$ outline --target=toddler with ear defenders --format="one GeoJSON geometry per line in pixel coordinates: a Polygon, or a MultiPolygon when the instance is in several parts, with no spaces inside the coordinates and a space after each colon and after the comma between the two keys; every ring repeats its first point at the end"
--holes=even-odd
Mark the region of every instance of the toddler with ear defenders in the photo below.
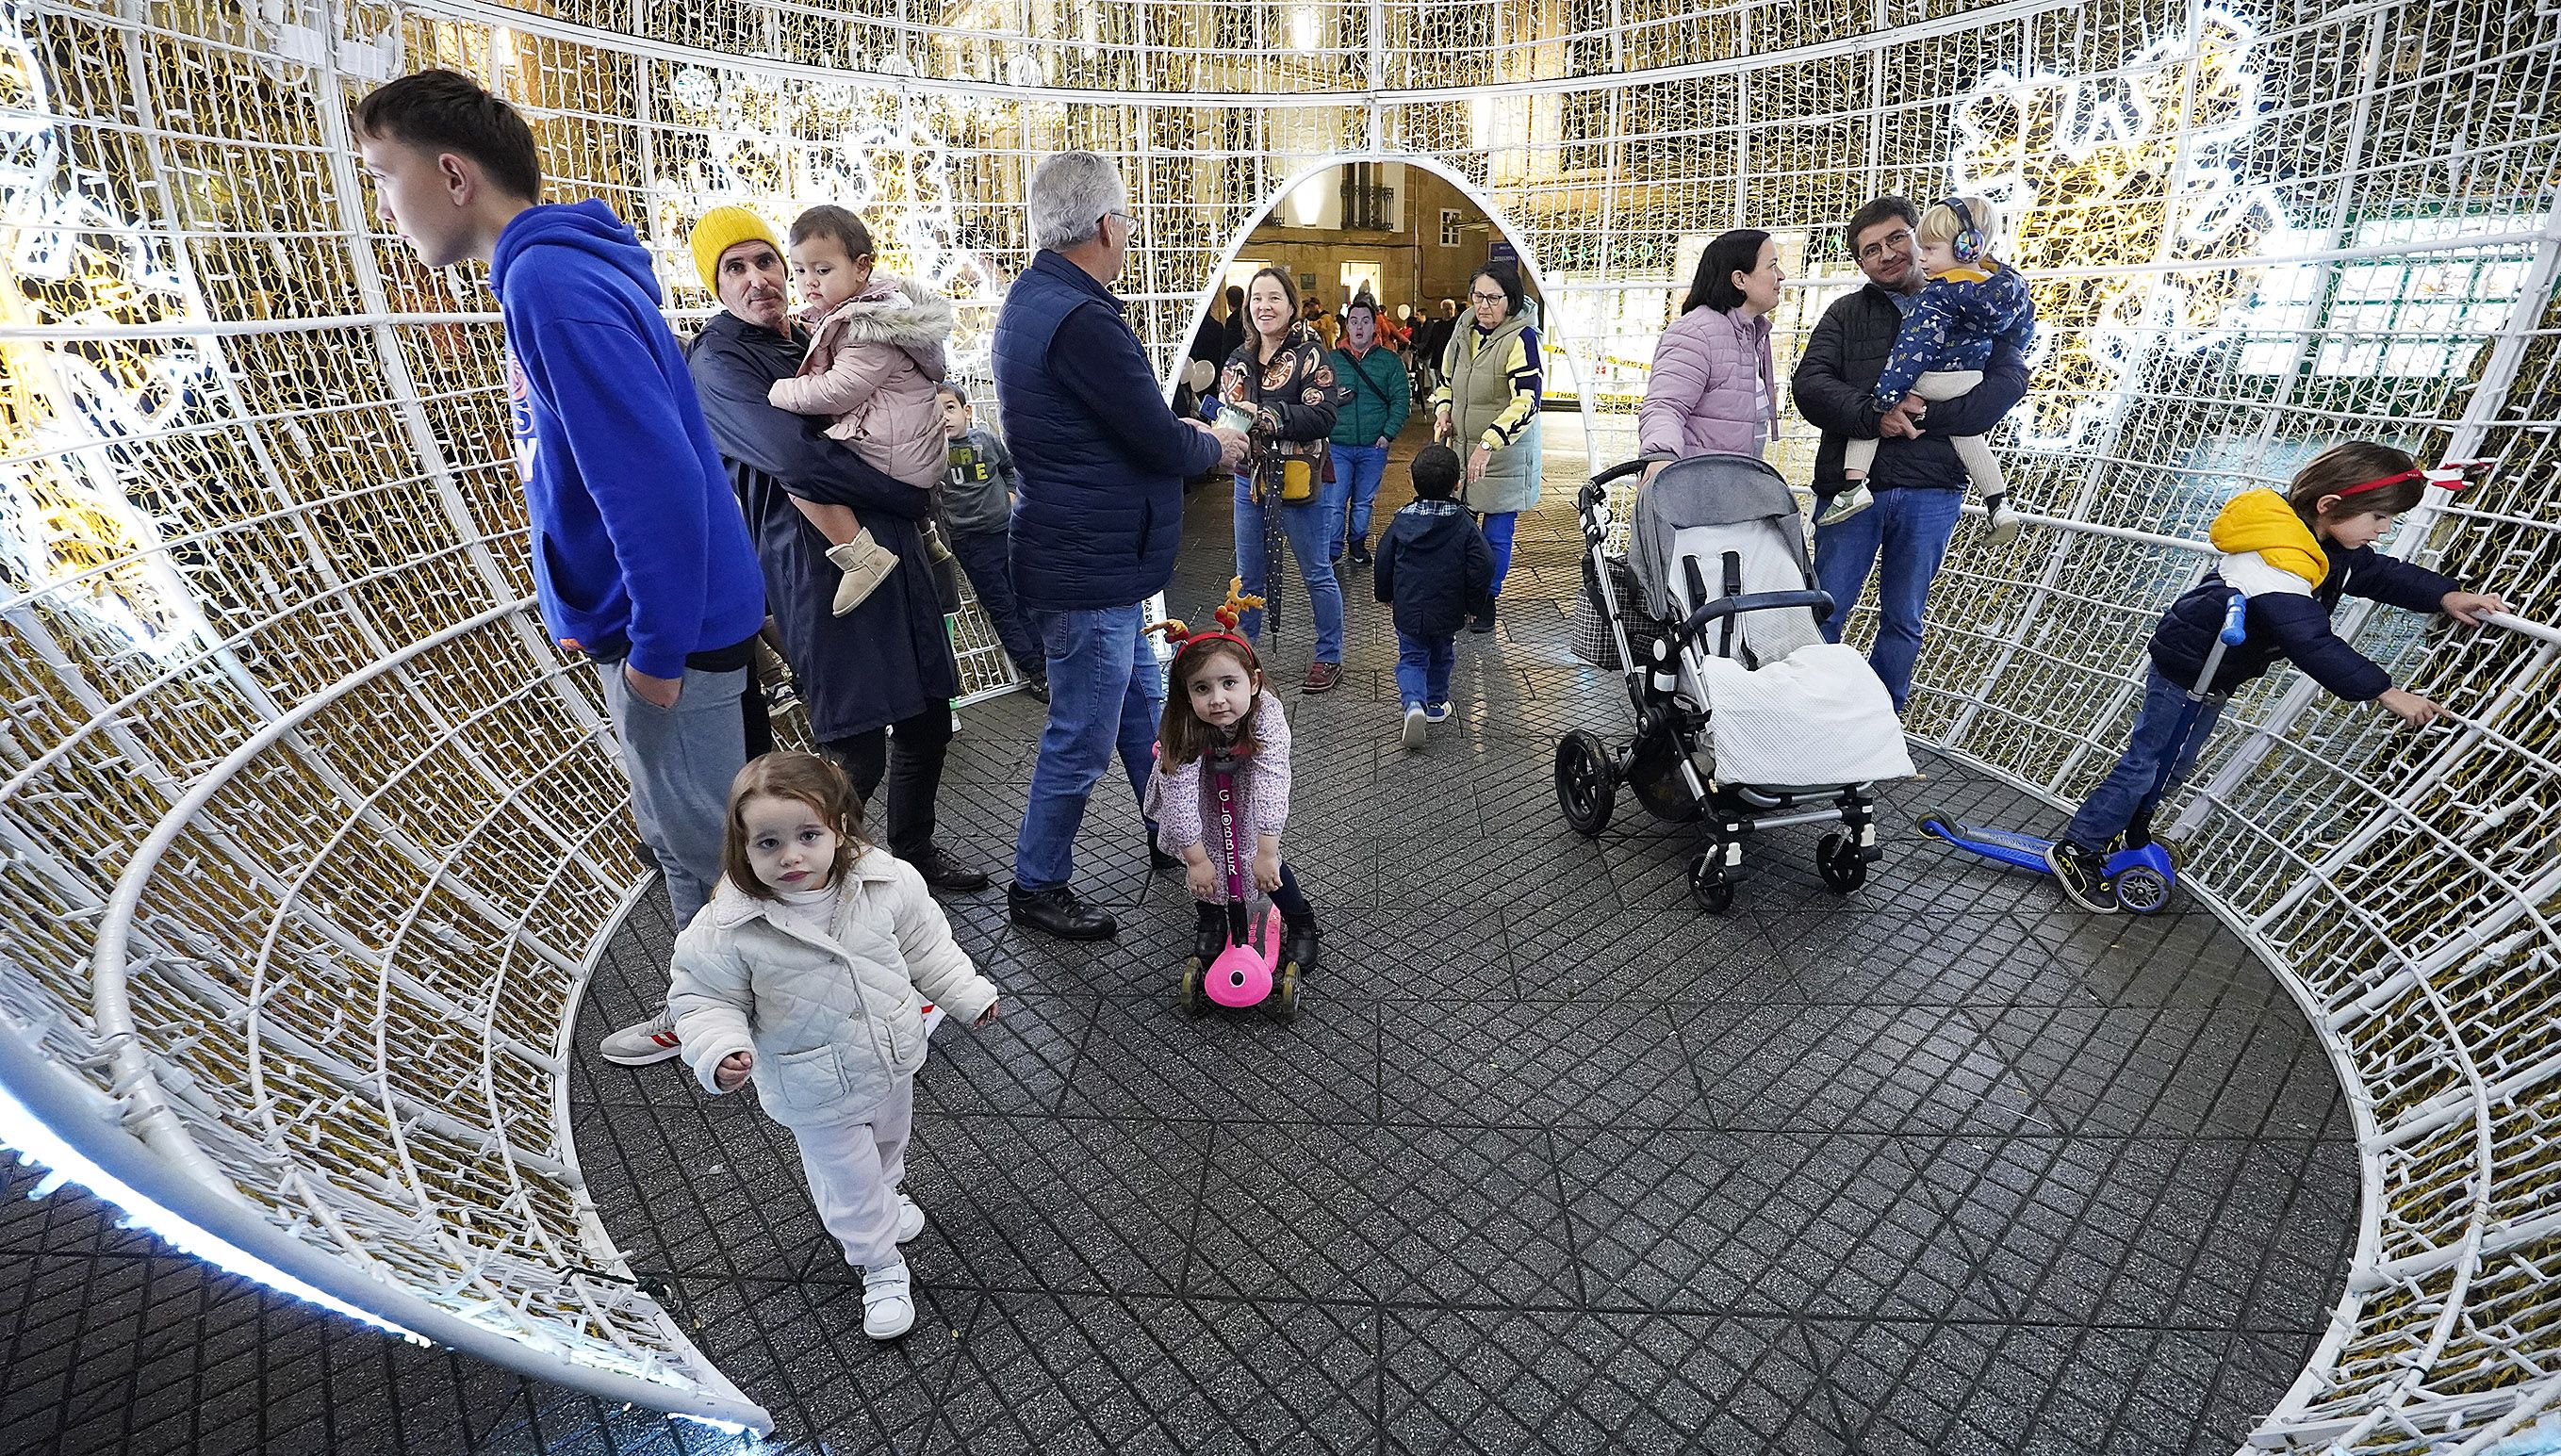
{"type": "MultiPolygon", "coordinates": [[[[1991,255],[1999,219],[1990,201],[1979,197],[1953,197],[1928,209],[1915,232],[1922,265],[1930,278],[1904,319],[1875,388],[1874,404],[1880,414],[1893,408],[1909,395],[1925,401],[1954,400],[1976,389],[1997,343],[2007,340],[2024,352],[2033,337],[2034,309],[2023,276],[1991,255]]],[[[1983,494],[1992,545],[2005,546],[2017,537],[2021,524],[2007,504],[2004,476],[1986,441],[1979,435],[1950,437],[1973,485],[1983,494]]],[[[1835,525],[1867,509],[1874,499],[1865,481],[1878,447],[1878,439],[1852,437],[1846,443],[1843,473],[1850,483],[1817,517],[1817,526],[1835,525]]]]}

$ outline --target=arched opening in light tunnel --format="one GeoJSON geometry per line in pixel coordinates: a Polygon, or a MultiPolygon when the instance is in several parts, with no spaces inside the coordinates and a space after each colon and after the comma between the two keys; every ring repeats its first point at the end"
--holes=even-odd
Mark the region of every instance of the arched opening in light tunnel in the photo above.
{"type": "MultiPolygon", "coordinates": [[[[1421,287],[1445,275],[1420,263],[1413,298],[1402,297],[1395,287],[1374,296],[1391,317],[1399,301],[1435,305],[1444,297],[1459,298],[1466,277],[1478,264],[1500,257],[1499,243],[1516,265],[1525,293],[1539,308],[1537,325],[1547,359],[1564,363],[1583,419],[1587,469],[1596,469],[1593,391],[1584,387],[1584,364],[1571,331],[1563,328],[1557,290],[1523,229],[1478,185],[1441,160],[1412,152],[1342,151],[1311,158],[1273,189],[1229,238],[1207,276],[1183,281],[1195,289],[1189,315],[1165,362],[1161,388],[1169,400],[1176,394],[1191,342],[1221,306],[1221,296],[1243,262],[1255,259],[1256,235],[1277,222],[1293,222],[1289,210],[1305,197],[1321,201],[1339,195],[1331,184],[1349,168],[1402,166],[1410,183],[1393,200],[1398,215],[1386,229],[1348,229],[1338,213],[1309,212],[1310,232],[1355,233],[1359,241],[1331,244],[1348,268],[1367,241],[1409,234],[1418,252],[1446,251],[1457,281],[1448,291],[1426,292],[1421,287]],[[1460,201],[1460,240],[1453,247],[1439,248],[1443,218],[1426,218],[1412,200],[1421,191],[1410,182],[1418,172],[1460,201]]],[[[1336,311],[1352,294],[1340,271],[1317,276],[1315,293],[1336,311]]]]}

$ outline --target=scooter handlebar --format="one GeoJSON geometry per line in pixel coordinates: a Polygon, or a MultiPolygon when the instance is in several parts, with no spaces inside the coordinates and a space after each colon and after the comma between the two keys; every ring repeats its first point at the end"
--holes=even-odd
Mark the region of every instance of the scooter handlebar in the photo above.
{"type": "Polygon", "coordinates": [[[2247,598],[2242,592],[2236,589],[2227,605],[2219,635],[2220,641],[2227,646],[2240,646],[2246,639],[2247,598]]]}

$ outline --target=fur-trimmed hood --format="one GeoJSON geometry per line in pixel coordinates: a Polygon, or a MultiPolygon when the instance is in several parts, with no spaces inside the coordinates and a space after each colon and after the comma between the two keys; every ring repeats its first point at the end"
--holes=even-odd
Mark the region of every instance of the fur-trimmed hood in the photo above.
{"type": "Polygon", "coordinates": [[[872,285],[865,293],[837,307],[820,326],[842,323],[841,341],[881,343],[912,350],[938,348],[947,341],[955,326],[956,312],[949,298],[890,273],[875,274],[872,285]]]}

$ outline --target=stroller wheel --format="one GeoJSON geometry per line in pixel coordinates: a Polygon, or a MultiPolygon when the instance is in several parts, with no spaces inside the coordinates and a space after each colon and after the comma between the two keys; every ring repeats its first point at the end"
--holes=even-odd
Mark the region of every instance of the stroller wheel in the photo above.
{"type": "Polygon", "coordinates": [[[1569,828],[1589,838],[1600,834],[1608,825],[1615,809],[1616,768],[1608,748],[1596,734],[1577,728],[1560,739],[1555,753],[1554,776],[1560,809],[1569,828]]]}
{"type": "Polygon", "coordinates": [[[2127,911],[2141,914],[2155,913],[2165,906],[2169,898],[2170,887],[2168,881],[2156,871],[2144,866],[2137,866],[2120,873],[2112,883],[2118,904],[2127,911]]]}
{"type": "Polygon", "coordinates": [[[1691,892],[1703,909],[1712,914],[1723,915],[1730,910],[1734,895],[1734,886],[1718,856],[1703,853],[1692,857],[1689,866],[1688,877],[1691,892]]]}
{"type": "Polygon", "coordinates": [[[1859,890],[1867,876],[1867,863],[1860,855],[1857,847],[1845,834],[1833,833],[1824,836],[1817,847],[1816,867],[1826,886],[1836,893],[1846,894],[1859,890]]]}
{"type": "Polygon", "coordinates": [[[1199,1017],[1207,1008],[1208,1003],[1203,988],[1203,963],[1197,956],[1186,959],[1180,975],[1178,998],[1180,1007],[1188,1016],[1199,1017]]]}
{"type": "Polygon", "coordinates": [[[1274,1019],[1284,1025],[1293,1024],[1298,1014],[1299,969],[1296,962],[1292,961],[1284,964],[1275,985],[1271,1000],[1274,1019]]]}

